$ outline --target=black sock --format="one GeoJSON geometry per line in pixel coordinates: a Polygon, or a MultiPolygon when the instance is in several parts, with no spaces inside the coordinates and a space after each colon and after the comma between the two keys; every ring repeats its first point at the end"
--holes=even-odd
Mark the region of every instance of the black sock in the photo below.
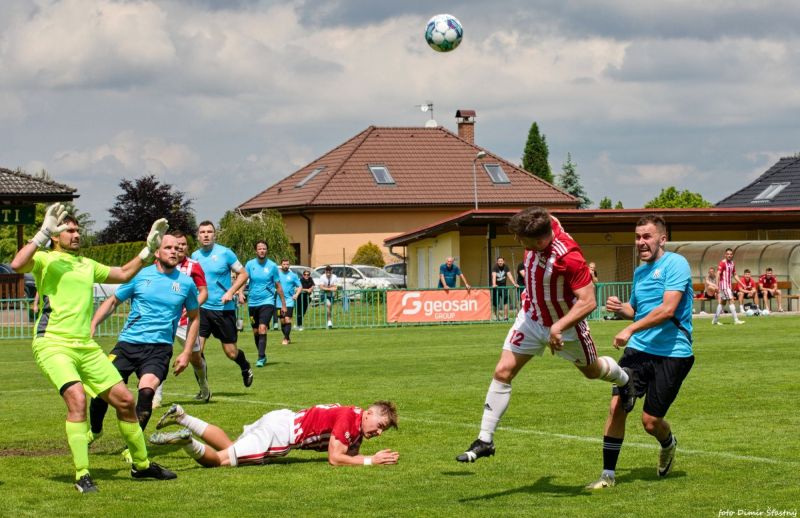
{"type": "Polygon", "coordinates": [[[248,370],[250,368],[250,364],[247,360],[244,352],[239,348],[237,357],[234,360],[239,366],[242,371],[248,370]]]}
{"type": "Polygon", "coordinates": [[[89,411],[90,409],[90,420],[91,430],[93,434],[98,434],[102,432],[104,418],[108,408],[108,403],[98,396],[91,401],[89,411]]]}
{"type": "Polygon", "coordinates": [[[670,432],[669,436],[663,441],[659,441],[661,445],[662,448],[667,448],[671,446],[672,446],[673,440],[673,436],[671,432],[670,432]]]}
{"type": "Polygon", "coordinates": [[[282,326],[282,331],[284,336],[288,341],[290,337],[291,327],[291,323],[284,323],[282,326]]]}
{"type": "Polygon", "coordinates": [[[258,350],[259,345],[259,336],[261,336],[257,333],[254,333],[254,342],[257,348],[258,351],[259,349],[258,350]]]}
{"type": "Polygon", "coordinates": [[[257,345],[258,358],[262,358],[266,357],[267,335],[265,334],[259,334],[257,338],[256,346],[257,345]]]}
{"type": "Polygon", "coordinates": [[[145,430],[151,416],[152,410],[152,404],[155,392],[152,388],[139,388],[138,397],[136,407],[136,412],[139,423],[142,430],[145,430]]]}
{"type": "Polygon", "coordinates": [[[616,438],[608,436],[603,436],[603,469],[611,471],[615,470],[622,443],[624,439],[622,438],[616,438]]]}

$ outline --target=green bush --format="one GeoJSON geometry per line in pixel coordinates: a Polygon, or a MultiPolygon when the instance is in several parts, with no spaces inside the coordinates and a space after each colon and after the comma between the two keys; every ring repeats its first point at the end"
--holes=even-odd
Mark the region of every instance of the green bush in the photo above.
{"type": "Polygon", "coordinates": [[[106,265],[113,266],[120,266],[125,264],[138,254],[145,245],[145,241],[137,241],[139,242],[117,243],[105,245],[100,245],[82,248],[80,252],[82,256],[89,258],[106,265]]]}
{"type": "Polygon", "coordinates": [[[243,264],[249,259],[255,257],[255,243],[259,240],[265,240],[268,245],[268,256],[278,263],[285,257],[294,263],[296,258],[288,236],[280,213],[272,210],[264,210],[256,214],[246,215],[231,211],[226,212],[220,222],[217,237],[217,242],[232,249],[243,264]]]}
{"type": "Polygon", "coordinates": [[[359,264],[370,265],[382,268],[385,264],[382,251],[377,245],[369,241],[369,242],[359,247],[352,259],[352,264],[359,264]]]}

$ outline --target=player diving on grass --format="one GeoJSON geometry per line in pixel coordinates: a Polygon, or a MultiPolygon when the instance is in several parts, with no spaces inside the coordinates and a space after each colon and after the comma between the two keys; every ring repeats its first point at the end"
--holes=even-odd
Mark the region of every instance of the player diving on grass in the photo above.
{"type": "MultiPolygon", "coordinates": [[[[140,271],[131,281],[123,285],[99,306],[91,322],[91,329],[93,334],[98,325],[115,312],[118,305],[127,300],[131,300],[131,310],[116,345],[108,356],[126,384],[131,374],[135,373],[138,379],[138,399],[136,405],[136,416],[143,431],[146,427],[151,416],[155,391],[168,374],[177,325],[184,309],[188,320],[188,331],[183,350],[175,360],[174,371],[176,375],[186,369],[199,329],[199,313],[198,290],[193,280],[178,269],[178,239],[171,235],[165,235],[156,253],[156,262],[140,271]]],[[[104,418],[109,405],[102,398],[93,398],[90,407],[91,436],[96,440],[102,432],[104,418]]]]}
{"type": "Polygon", "coordinates": [[[570,362],[589,379],[598,379],[618,385],[625,407],[629,410],[633,405],[633,388],[629,371],[622,369],[611,356],[598,357],[587,323],[585,319],[596,307],[595,292],[590,273],[578,244],[561,227],[560,223],[543,208],[532,207],[515,214],[509,222],[509,230],[524,247],[525,288],[522,298],[522,307],[506,338],[487,393],[478,437],[465,452],[455,457],[458,462],[473,462],[481,457],[495,455],[493,435],[510,402],[513,379],[533,356],[542,354],[546,348],[570,362]]]}
{"type": "Polygon", "coordinates": [[[75,468],[75,487],[80,493],[97,492],[97,487],[89,474],[89,425],[86,414],[86,395],[101,398],[116,408],[119,430],[130,452],[132,459],[131,476],[137,478],[174,479],[177,475],[149,460],[145,440],[137,418],[134,399],[117,370],[97,343],[91,337],[91,322],[93,306],[93,283],[127,283],[145,265],[150,264],[168,226],[165,219],[157,220],[152,226],[147,237],[147,244],[139,254],[122,267],[110,267],[79,255],[80,231],[77,220],[68,214],[60,203],[47,208],[41,228],[32,240],[18,251],[10,266],[19,273],[32,272],[38,289],[39,309],[35,324],[35,337],[32,344],[33,355],[38,366],[59,392],[67,408],[66,433],[75,468]],[[42,249],[52,240],[52,250],[42,249]]]}
{"type": "Polygon", "coordinates": [[[155,428],[160,429],[169,425],[179,425],[185,427],[177,431],[156,433],[150,436],[151,444],[164,445],[182,445],[187,454],[205,467],[257,465],[266,464],[273,458],[286,456],[293,449],[327,451],[329,463],[334,466],[397,464],[400,454],[389,449],[381,450],[370,456],[359,454],[362,440],[379,436],[389,428],[397,428],[398,420],[396,405],[389,401],[376,401],[364,410],[355,406],[319,405],[295,412],[286,408],[269,412],[252,424],[244,426],[243,433],[234,441],[219,427],[187,414],[180,405],[174,404],[160,419],[155,428]]]}

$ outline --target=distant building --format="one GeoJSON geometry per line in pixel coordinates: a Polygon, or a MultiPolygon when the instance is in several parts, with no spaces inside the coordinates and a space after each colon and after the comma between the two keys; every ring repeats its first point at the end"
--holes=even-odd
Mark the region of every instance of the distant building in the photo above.
{"type": "MultiPolygon", "coordinates": [[[[517,210],[533,205],[564,209],[577,208],[579,200],[474,143],[475,111],[459,110],[456,114],[458,125],[458,135],[442,127],[370,127],[238,206],[244,213],[273,208],[282,215],[300,263],[313,266],[350,260],[358,247],[370,241],[380,246],[389,237],[454,216],[474,208],[476,197],[480,208],[517,210]]],[[[391,258],[389,248],[383,248],[387,262],[400,261],[402,249],[391,258]]]]}
{"type": "Polygon", "coordinates": [[[800,206],[800,154],[795,156],[782,158],[769,169],[753,182],[732,194],[715,205],[717,207],[752,207],[756,208],[783,207],[795,207],[800,206]]]}

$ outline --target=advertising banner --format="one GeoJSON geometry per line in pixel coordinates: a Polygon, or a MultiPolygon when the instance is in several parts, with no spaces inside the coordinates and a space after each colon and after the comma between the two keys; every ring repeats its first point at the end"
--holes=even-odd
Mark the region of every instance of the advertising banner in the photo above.
{"type": "Polygon", "coordinates": [[[460,321],[472,321],[489,320],[491,316],[491,300],[490,289],[474,289],[469,292],[463,289],[452,289],[447,292],[440,290],[421,291],[391,290],[387,291],[387,322],[394,323],[410,323],[460,321]]]}

